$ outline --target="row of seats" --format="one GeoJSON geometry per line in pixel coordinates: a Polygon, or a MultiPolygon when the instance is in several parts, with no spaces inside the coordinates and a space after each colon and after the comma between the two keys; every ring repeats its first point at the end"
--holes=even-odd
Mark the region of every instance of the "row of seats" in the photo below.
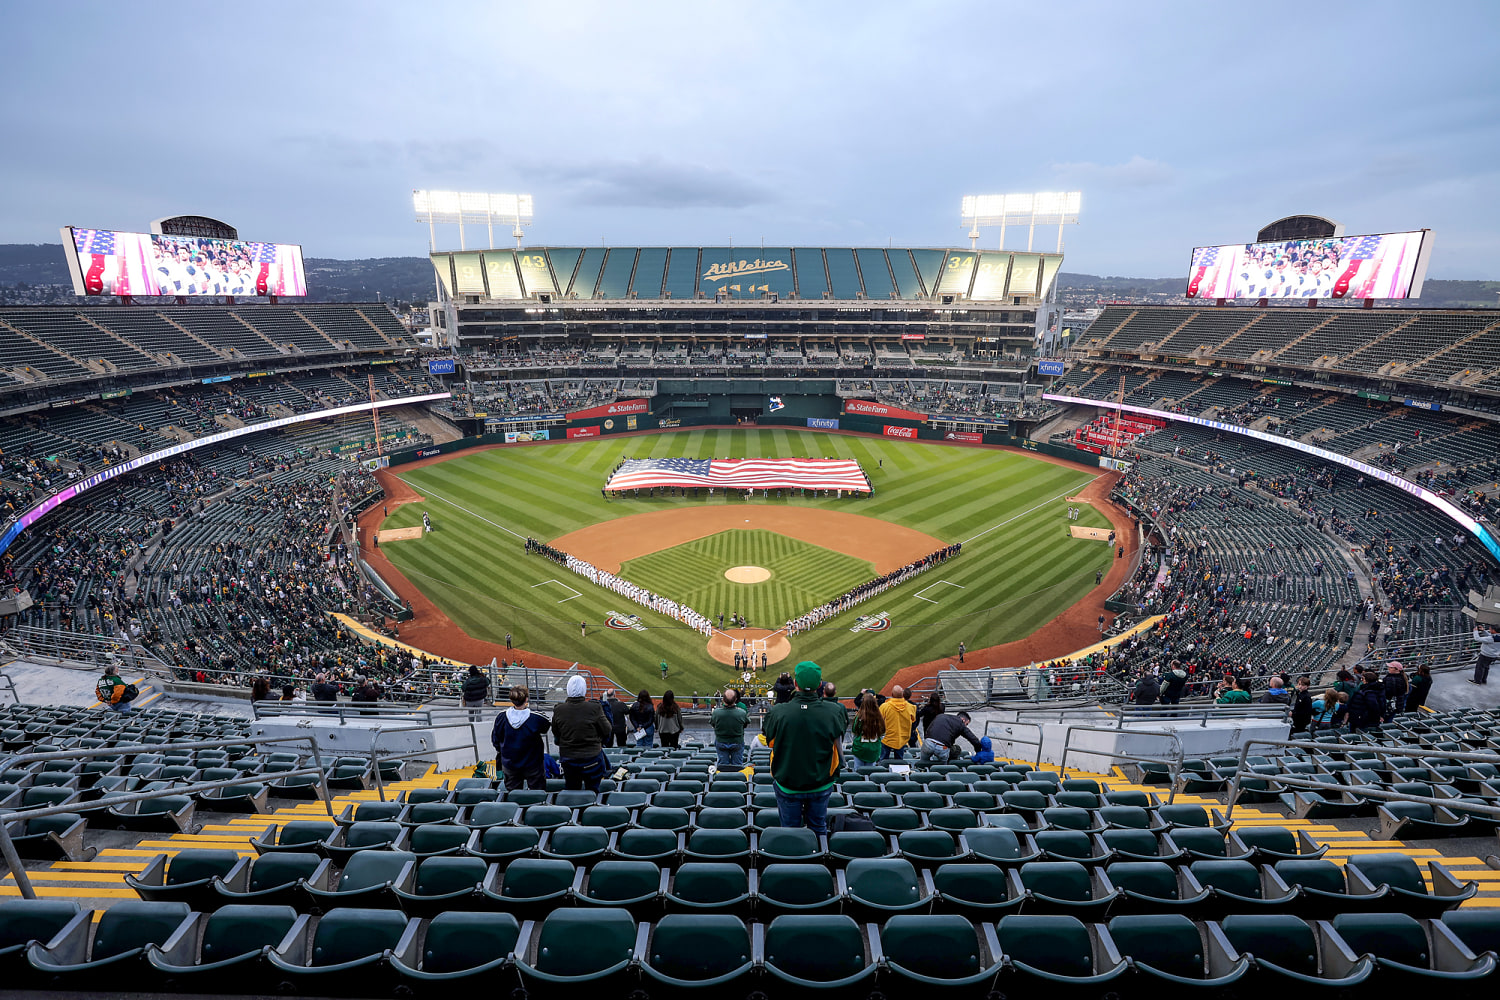
{"type": "Polygon", "coordinates": [[[121,903],[98,916],[57,900],[0,903],[0,972],[9,986],[80,990],[172,990],[218,994],[246,993],[357,996],[437,995],[454,987],[556,991],[583,988],[643,996],[704,995],[706,989],[763,990],[773,996],[927,990],[978,995],[1059,989],[1150,994],[1222,991],[1239,982],[1250,991],[1323,988],[1407,989],[1426,982],[1466,996],[1493,989],[1500,938],[1500,913],[1461,910],[1430,921],[1399,914],[1342,914],[1329,921],[1268,914],[1233,914],[1200,923],[1180,914],[1128,915],[1090,924],[1070,915],[1010,915],[977,924],[954,914],[900,914],[862,925],[846,914],[788,914],[750,923],[732,914],[671,914],[643,922],[621,907],[555,911],[540,921],[519,921],[509,913],[448,912],[421,919],[386,910],[337,908],[315,918],[281,906],[230,906],[206,915],[179,903],[121,903]]]}

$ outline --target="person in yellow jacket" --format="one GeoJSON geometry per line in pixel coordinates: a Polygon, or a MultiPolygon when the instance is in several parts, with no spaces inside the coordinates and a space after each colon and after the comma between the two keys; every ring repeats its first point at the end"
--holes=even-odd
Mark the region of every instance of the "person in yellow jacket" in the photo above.
{"type": "Polygon", "coordinates": [[[916,707],[907,700],[905,689],[898,685],[893,687],[891,695],[880,707],[880,712],[885,725],[885,734],[882,740],[881,759],[904,760],[905,751],[917,713],[916,707]]]}

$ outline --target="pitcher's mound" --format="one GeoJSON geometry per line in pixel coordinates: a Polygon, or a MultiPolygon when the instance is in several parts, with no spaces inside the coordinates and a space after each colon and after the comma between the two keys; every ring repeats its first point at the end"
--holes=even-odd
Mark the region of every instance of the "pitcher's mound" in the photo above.
{"type": "Polygon", "coordinates": [[[735,651],[754,653],[758,659],[761,651],[767,654],[769,664],[775,664],[785,659],[791,652],[790,642],[784,633],[773,634],[770,630],[750,628],[715,632],[707,646],[708,654],[718,662],[728,665],[733,665],[735,651]]]}
{"type": "Polygon", "coordinates": [[[421,538],[423,534],[423,528],[419,526],[402,528],[386,529],[378,531],[377,536],[379,541],[383,543],[400,540],[407,540],[421,538]]]}
{"type": "Polygon", "coordinates": [[[725,578],[732,582],[747,584],[763,582],[771,578],[771,572],[763,567],[755,566],[737,566],[726,570],[724,574],[725,578]]]}

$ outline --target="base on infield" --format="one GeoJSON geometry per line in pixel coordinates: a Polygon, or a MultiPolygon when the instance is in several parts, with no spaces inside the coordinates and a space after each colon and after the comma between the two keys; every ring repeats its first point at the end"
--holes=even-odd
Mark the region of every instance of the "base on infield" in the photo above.
{"type": "Polygon", "coordinates": [[[768,663],[773,665],[785,659],[791,652],[791,646],[786,634],[763,629],[750,628],[716,631],[707,644],[707,651],[713,659],[723,664],[732,666],[736,649],[753,652],[758,656],[763,651],[767,655],[768,663]]]}
{"type": "Polygon", "coordinates": [[[760,583],[770,579],[772,575],[771,571],[759,566],[738,566],[727,569],[724,573],[724,577],[731,582],[746,584],[760,583]]]}
{"type": "Polygon", "coordinates": [[[378,542],[384,543],[394,541],[417,539],[422,537],[424,529],[420,526],[413,526],[404,528],[384,529],[377,532],[378,542]]]}

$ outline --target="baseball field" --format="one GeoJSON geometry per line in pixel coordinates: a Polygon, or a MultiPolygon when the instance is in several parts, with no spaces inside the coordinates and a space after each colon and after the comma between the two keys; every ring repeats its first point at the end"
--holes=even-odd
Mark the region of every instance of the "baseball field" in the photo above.
{"type": "Polygon", "coordinates": [[[429,600],[473,638],[502,644],[508,632],[516,647],[594,666],[630,688],[708,694],[728,681],[733,639],[746,640],[776,663],[816,659],[845,691],[884,684],[900,667],[957,654],[960,641],[972,651],[1022,638],[1084,596],[1113,561],[1113,547],[1072,527],[1110,528],[1107,517],[1086,504],[1068,501],[1094,478],[1087,472],[1013,452],[782,429],[709,429],[476,451],[424,466],[389,469],[419,497],[392,509],[383,529],[419,528],[424,511],[432,518],[432,532],[382,543],[381,551],[429,600]],[[858,459],[876,489],[873,497],[857,499],[743,496],[603,498],[600,487],[621,458],[837,457],[858,459]],[[527,537],[543,541],[724,623],[725,633],[711,639],[523,549],[527,537]],[[804,632],[787,637],[784,623],[861,583],[957,541],[962,554],[804,632]],[[747,631],[731,627],[734,614],[749,620],[747,631]],[[670,669],[664,686],[659,663],[670,669]]]}

